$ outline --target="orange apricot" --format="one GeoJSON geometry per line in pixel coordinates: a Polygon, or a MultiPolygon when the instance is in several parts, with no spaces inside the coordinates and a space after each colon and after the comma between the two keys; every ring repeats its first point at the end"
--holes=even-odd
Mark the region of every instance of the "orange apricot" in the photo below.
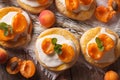
{"type": "Polygon", "coordinates": [[[35,73],[36,69],[34,63],[30,60],[25,60],[27,61],[23,61],[21,65],[20,71],[21,75],[25,77],[25,78],[29,78],[33,76],[35,73]]]}
{"type": "Polygon", "coordinates": [[[100,6],[96,8],[95,15],[98,20],[103,22],[107,22],[114,16],[115,12],[115,11],[108,10],[110,9],[103,6],[100,6]]]}
{"type": "Polygon", "coordinates": [[[42,49],[44,52],[44,53],[48,55],[48,54],[52,54],[54,51],[54,45],[52,43],[52,39],[50,38],[45,38],[42,43],[42,49]]]}
{"type": "Polygon", "coordinates": [[[62,44],[62,53],[58,55],[61,60],[66,63],[68,63],[72,61],[75,56],[75,54],[74,50],[72,46],[66,44],[62,44]]]}
{"type": "Polygon", "coordinates": [[[71,11],[76,10],[79,6],[79,0],[65,0],[66,6],[69,11],[71,11]]]}
{"type": "Polygon", "coordinates": [[[55,16],[53,12],[49,10],[44,10],[40,13],[39,18],[39,20],[42,26],[48,28],[52,26],[55,22],[55,16]]]}
{"type": "Polygon", "coordinates": [[[14,39],[15,35],[11,34],[10,34],[7,36],[4,35],[4,31],[2,30],[0,30],[0,40],[5,41],[11,40],[14,39]]]}
{"type": "Polygon", "coordinates": [[[81,0],[79,1],[85,5],[87,5],[93,2],[93,0],[81,0]]]}
{"type": "Polygon", "coordinates": [[[105,34],[101,34],[98,36],[101,41],[103,42],[104,50],[104,51],[108,51],[113,48],[115,44],[113,40],[108,36],[105,34]]]}
{"type": "Polygon", "coordinates": [[[14,57],[10,59],[6,67],[7,72],[10,74],[17,74],[19,72],[21,63],[22,62],[21,59],[17,58],[18,57],[14,57]]]}
{"type": "Polygon", "coordinates": [[[119,80],[120,79],[118,74],[114,71],[110,70],[111,71],[106,72],[104,78],[104,80],[119,80]]]}
{"type": "Polygon", "coordinates": [[[102,58],[100,57],[102,57],[104,53],[101,51],[99,49],[96,43],[90,43],[88,46],[88,52],[89,56],[91,56],[94,60],[98,60],[102,58]]]}
{"type": "Polygon", "coordinates": [[[27,21],[24,15],[20,13],[16,13],[18,14],[14,16],[12,24],[13,28],[13,31],[16,33],[21,33],[25,31],[27,27],[27,21]]]}
{"type": "Polygon", "coordinates": [[[37,0],[37,2],[41,5],[46,5],[48,2],[48,0],[37,0]]]}

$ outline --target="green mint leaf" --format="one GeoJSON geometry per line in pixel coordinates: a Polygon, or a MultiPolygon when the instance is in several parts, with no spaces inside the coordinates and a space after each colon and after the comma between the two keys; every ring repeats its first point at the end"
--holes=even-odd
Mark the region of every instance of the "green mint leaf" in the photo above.
{"type": "Polygon", "coordinates": [[[6,35],[7,37],[9,33],[6,29],[4,32],[5,37],[6,35]]]}
{"type": "Polygon", "coordinates": [[[62,48],[61,50],[62,46],[63,45],[57,44],[56,44],[54,48],[54,49],[57,54],[61,54],[62,52],[62,48]]]}
{"type": "Polygon", "coordinates": [[[62,55],[62,49],[60,48],[58,49],[56,49],[55,52],[60,55],[61,53],[62,55]]]}
{"type": "Polygon", "coordinates": [[[62,54],[62,45],[58,44],[57,43],[57,38],[52,38],[52,44],[54,45],[54,49],[55,53],[60,54],[58,55],[62,54]]]}
{"type": "Polygon", "coordinates": [[[55,50],[56,49],[62,48],[62,45],[58,44],[56,44],[55,46],[55,50]]]}
{"type": "Polygon", "coordinates": [[[0,25],[0,29],[3,30],[4,30],[4,35],[7,36],[10,34],[13,34],[13,31],[12,26],[9,25],[4,22],[1,22],[0,25]]]}
{"type": "Polygon", "coordinates": [[[57,41],[57,39],[56,38],[52,38],[52,44],[55,45],[56,45],[57,41]]]}
{"type": "Polygon", "coordinates": [[[99,50],[102,51],[104,50],[104,45],[103,47],[99,47],[99,50]]]}
{"type": "Polygon", "coordinates": [[[100,51],[103,51],[104,49],[103,43],[97,36],[95,40],[100,51]]]}
{"type": "Polygon", "coordinates": [[[0,29],[3,30],[8,30],[8,28],[6,27],[8,27],[6,23],[2,22],[0,24],[0,29]]]}
{"type": "Polygon", "coordinates": [[[9,27],[10,34],[13,34],[13,30],[11,25],[8,25],[9,27]]]}

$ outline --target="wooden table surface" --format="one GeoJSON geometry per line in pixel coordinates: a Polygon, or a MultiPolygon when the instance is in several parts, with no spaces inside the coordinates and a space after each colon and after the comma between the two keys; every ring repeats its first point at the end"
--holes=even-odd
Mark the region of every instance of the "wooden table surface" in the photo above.
{"type": "MultiPolygon", "coordinates": [[[[113,64],[106,68],[102,69],[97,68],[93,66],[92,66],[86,62],[84,62],[84,59],[82,55],[81,54],[80,58],[73,67],[61,73],[56,80],[103,80],[104,72],[111,70],[112,70],[116,71],[120,76],[120,59],[119,59],[113,64]]],[[[15,75],[11,75],[6,72],[6,64],[2,64],[4,65],[0,65],[0,80],[51,80],[46,77],[48,76],[44,76],[46,75],[40,70],[39,64],[36,65],[36,71],[35,75],[31,78],[27,79],[21,76],[21,74],[19,73],[15,75]]],[[[8,54],[9,52],[9,55],[10,53],[9,58],[15,56],[19,57],[20,58],[25,60],[29,59],[32,60],[32,58],[26,53],[22,50],[9,50],[8,54]]]]}
{"type": "MultiPolygon", "coordinates": [[[[85,61],[83,55],[82,56],[81,52],[78,60],[75,65],[71,68],[67,70],[66,70],[59,75],[56,79],[57,80],[103,80],[104,74],[107,71],[112,70],[116,71],[120,76],[120,58],[114,63],[108,67],[104,68],[105,69],[100,69],[94,66],[93,66],[85,61]]],[[[56,10],[52,10],[55,8],[49,8],[54,12],[55,12],[57,17],[57,21],[55,25],[53,26],[59,26],[68,30],[75,34],[77,37],[81,37],[80,36],[84,31],[80,29],[82,25],[83,26],[87,26],[87,28],[91,28],[92,25],[87,22],[85,23],[72,20],[65,17],[63,19],[63,16],[58,13],[56,13],[56,10]],[[73,21],[74,27],[72,27],[68,24],[71,24],[73,21]],[[65,24],[64,22],[65,20],[65,24]]],[[[36,72],[34,76],[31,78],[27,79],[23,77],[22,77],[20,73],[15,75],[11,75],[6,72],[6,64],[0,64],[0,80],[51,80],[41,71],[40,66],[40,64],[38,63],[39,64],[35,64],[36,68],[36,72]]],[[[28,60],[29,59],[33,61],[34,62],[35,62],[31,56],[27,54],[29,54],[30,53],[26,53],[23,49],[5,49],[8,51],[9,57],[10,58],[16,56],[24,60],[28,60]]],[[[13,5],[13,2],[17,0],[0,0],[0,5],[3,5],[0,8],[7,6],[17,6],[17,4],[15,3],[16,5],[13,5]]],[[[51,5],[54,7],[55,7],[55,5],[51,5]]],[[[86,27],[83,28],[86,29],[86,27]]],[[[34,15],[37,16],[39,15],[34,15]]],[[[118,17],[119,18],[120,20],[120,17],[118,17]]],[[[34,16],[33,14],[32,16],[34,16]]]]}

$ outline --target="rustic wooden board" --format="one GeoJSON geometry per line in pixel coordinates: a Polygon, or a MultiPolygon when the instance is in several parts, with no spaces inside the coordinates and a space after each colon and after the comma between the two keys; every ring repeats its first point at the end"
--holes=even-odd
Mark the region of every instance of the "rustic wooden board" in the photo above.
{"type": "MultiPolygon", "coordinates": [[[[105,69],[100,69],[95,67],[91,65],[85,61],[83,56],[81,53],[80,56],[78,60],[75,65],[71,68],[63,72],[58,76],[56,80],[103,80],[104,73],[109,70],[113,70],[117,72],[120,76],[120,58],[114,63],[108,67],[104,68],[105,69]]],[[[72,20],[68,18],[67,18],[59,13],[56,9],[54,3],[50,8],[55,14],[57,19],[56,24],[53,26],[57,26],[66,29],[70,31],[79,39],[80,37],[84,32],[84,31],[93,27],[100,26],[107,27],[115,31],[119,34],[120,32],[120,18],[119,14],[115,19],[110,22],[106,24],[96,21],[96,19],[94,19],[94,15],[90,20],[83,22],[72,20]]],[[[13,50],[9,49],[5,49],[7,50],[9,54],[9,58],[16,56],[20,58],[25,60],[29,59],[33,61],[35,61],[34,62],[36,66],[36,72],[34,76],[32,78],[28,79],[27,79],[23,77],[19,74],[15,75],[11,75],[6,72],[6,64],[0,65],[0,80],[49,80],[41,70],[40,68],[40,64],[36,64],[36,62],[30,54],[29,56],[29,52],[25,52],[25,49],[15,49],[13,50]]],[[[16,2],[16,0],[0,0],[0,8],[7,6],[15,6],[19,7],[16,2]]],[[[37,18],[38,15],[30,15],[33,21],[34,27],[39,25],[37,18]]],[[[43,31],[46,29],[40,28],[38,29],[39,33],[36,32],[38,31],[33,30],[33,34],[38,35],[43,31]]]]}

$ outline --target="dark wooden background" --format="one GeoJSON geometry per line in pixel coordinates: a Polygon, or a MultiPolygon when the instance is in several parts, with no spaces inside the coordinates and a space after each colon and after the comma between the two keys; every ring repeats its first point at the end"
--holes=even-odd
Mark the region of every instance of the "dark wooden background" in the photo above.
{"type": "MultiPolygon", "coordinates": [[[[85,61],[83,61],[84,59],[82,55],[81,55],[75,65],[71,68],[61,73],[56,80],[103,80],[104,74],[107,71],[112,70],[116,71],[120,76],[120,59],[119,59],[114,63],[108,67],[104,68],[105,69],[100,69],[95,67],[91,65],[85,61]]],[[[19,73],[15,75],[11,75],[6,72],[6,64],[1,64],[0,67],[0,80],[49,80],[40,69],[39,64],[36,64],[36,71],[35,75],[31,78],[27,79],[21,76],[21,74],[19,73]]],[[[16,56],[24,60],[28,60],[28,59],[32,60],[32,58],[26,53],[22,50],[21,49],[19,50],[9,50],[8,53],[10,54],[9,57],[10,58],[14,56],[16,56]]]]}

